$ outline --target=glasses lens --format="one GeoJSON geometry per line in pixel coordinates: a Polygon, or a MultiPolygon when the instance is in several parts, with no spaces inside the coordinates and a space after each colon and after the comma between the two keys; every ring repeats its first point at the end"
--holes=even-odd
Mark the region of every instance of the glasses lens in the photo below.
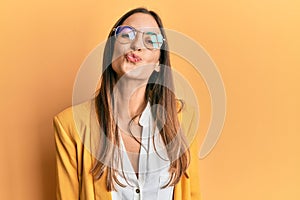
{"type": "Polygon", "coordinates": [[[158,49],[162,46],[163,42],[163,36],[159,33],[149,32],[145,32],[143,35],[143,39],[145,47],[149,49],[158,49]]]}
{"type": "Polygon", "coordinates": [[[124,44],[129,43],[134,40],[136,33],[135,35],[135,31],[132,27],[128,26],[120,26],[116,28],[115,34],[116,38],[119,42],[124,44]]]}

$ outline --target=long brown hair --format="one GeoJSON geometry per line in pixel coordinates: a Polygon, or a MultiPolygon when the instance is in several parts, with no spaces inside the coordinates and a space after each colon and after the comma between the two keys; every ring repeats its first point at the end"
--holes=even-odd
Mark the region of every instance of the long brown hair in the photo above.
{"type": "MultiPolygon", "coordinates": [[[[158,104],[164,109],[161,109],[157,106],[151,110],[155,125],[157,126],[166,148],[168,156],[171,162],[169,170],[171,177],[169,182],[164,187],[177,184],[183,174],[187,176],[186,171],[190,160],[190,156],[187,143],[180,127],[178,116],[178,112],[180,112],[183,105],[181,102],[179,105],[173,92],[174,88],[172,73],[170,67],[170,60],[166,36],[161,19],[155,12],[142,8],[136,8],[128,12],[124,15],[115,23],[114,28],[120,25],[130,16],[136,13],[143,13],[151,15],[156,21],[165,40],[160,50],[160,55],[159,62],[161,66],[159,72],[154,71],[150,77],[146,87],[145,98],[145,102],[149,101],[151,106],[158,104]]],[[[107,170],[107,178],[106,182],[107,190],[110,191],[115,189],[113,181],[114,179],[119,185],[123,185],[117,179],[116,174],[116,170],[112,167],[114,160],[113,156],[116,149],[115,145],[119,146],[118,128],[113,115],[113,107],[115,99],[113,97],[113,89],[117,82],[117,76],[111,66],[114,49],[115,40],[114,35],[114,31],[112,28],[107,40],[104,51],[102,67],[103,67],[100,88],[95,98],[95,103],[98,120],[101,129],[100,138],[100,142],[93,167],[91,172],[97,180],[102,176],[105,170],[107,170]]]]}

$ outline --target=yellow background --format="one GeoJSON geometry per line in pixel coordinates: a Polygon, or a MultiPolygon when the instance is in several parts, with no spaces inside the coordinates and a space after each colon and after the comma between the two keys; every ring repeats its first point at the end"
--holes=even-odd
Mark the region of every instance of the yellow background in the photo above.
{"type": "MultiPolygon", "coordinates": [[[[231,0],[223,1],[183,0],[116,0],[106,1],[94,0],[52,1],[30,0],[26,1],[2,0],[0,7],[0,90],[1,94],[0,107],[1,136],[0,143],[0,199],[6,200],[53,200],[55,187],[55,152],[52,125],[52,117],[66,107],[71,105],[72,89],[77,71],[84,59],[95,46],[104,40],[115,21],[129,9],[139,6],[145,6],[158,12],[164,21],[165,27],[177,30],[193,38],[205,48],[217,65],[223,78],[227,95],[227,116],[221,138],[209,156],[201,161],[201,189],[204,200],[280,200],[284,199],[293,200],[300,200],[300,170],[299,99],[300,58],[299,54],[300,40],[300,3],[296,0],[231,0]]],[[[203,87],[197,90],[202,112],[201,131],[204,135],[208,125],[210,106],[207,91],[203,87]]],[[[183,71],[188,75],[192,73],[182,68],[177,64],[178,71],[183,71]]]]}

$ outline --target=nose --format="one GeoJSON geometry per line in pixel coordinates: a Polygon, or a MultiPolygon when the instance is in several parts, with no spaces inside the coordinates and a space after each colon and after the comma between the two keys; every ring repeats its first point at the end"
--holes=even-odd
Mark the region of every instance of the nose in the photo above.
{"type": "Polygon", "coordinates": [[[141,51],[144,46],[143,44],[142,37],[142,33],[137,32],[135,37],[133,41],[131,43],[131,47],[130,45],[131,49],[133,49],[135,51],[141,51]]]}

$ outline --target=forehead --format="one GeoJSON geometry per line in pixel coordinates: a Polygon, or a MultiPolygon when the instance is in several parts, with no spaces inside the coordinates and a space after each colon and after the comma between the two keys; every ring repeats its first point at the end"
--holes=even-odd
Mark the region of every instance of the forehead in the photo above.
{"type": "Polygon", "coordinates": [[[127,25],[131,26],[135,28],[145,28],[150,27],[154,28],[159,28],[159,27],[157,23],[153,17],[149,14],[141,13],[136,13],[130,16],[124,21],[122,25],[127,25]]]}

